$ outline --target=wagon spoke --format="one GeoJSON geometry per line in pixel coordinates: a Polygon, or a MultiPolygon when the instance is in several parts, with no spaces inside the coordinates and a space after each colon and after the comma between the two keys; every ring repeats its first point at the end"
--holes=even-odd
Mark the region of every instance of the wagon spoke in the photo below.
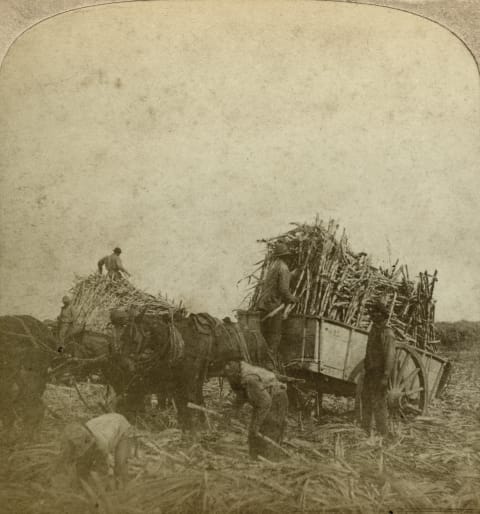
{"type": "Polygon", "coordinates": [[[424,388],[422,387],[417,387],[419,388],[408,390],[410,391],[405,391],[405,393],[403,393],[407,396],[410,396],[417,393],[424,391],[424,388]]]}
{"type": "Polygon", "coordinates": [[[414,378],[420,373],[420,368],[416,368],[410,372],[408,376],[403,379],[402,380],[402,384],[403,384],[406,386],[408,383],[409,385],[413,383],[414,378]]]}
{"type": "Polygon", "coordinates": [[[399,372],[400,381],[402,381],[402,378],[403,374],[405,371],[407,364],[409,361],[409,356],[406,352],[405,354],[405,357],[399,372]]]}
{"type": "Polygon", "coordinates": [[[407,413],[405,408],[404,407],[400,407],[402,408],[399,408],[399,414],[401,418],[404,422],[409,422],[409,413],[407,413]]]}
{"type": "Polygon", "coordinates": [[[403,409],[408,409],[415,412],[419,414],[422,414],[422,410],[416,406],[411,404],[412,403],[407,403],[403,405],[403,409]]]}
{"type": "Polygon", "coordinates": [[[394,388],[397,384],[397,379],[399,363],[399,356],[400,352],[398,350],[395,354],[394,362],[393,367],[392,388],[393,386],[394,388]]]}

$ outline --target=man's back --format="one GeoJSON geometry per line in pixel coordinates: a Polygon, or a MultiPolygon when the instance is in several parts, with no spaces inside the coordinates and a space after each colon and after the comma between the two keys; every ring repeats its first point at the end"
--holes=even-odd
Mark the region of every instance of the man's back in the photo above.
{"type": "Polygon", "coordinates": [[[109,271],[118,271],[122,266],[122,264],[119,256],[114,253],[111,253],[113,254],[104,257],[101,261],[105,266],[108,272],[109,271]]]}
{"type": "Polygon", "coordinates": [[[115,449],[121,438],[131,430],[131,426],[128,422],[125,417],[117,413],[108,413],[99,416],[88,421],[86,425],[90,431],[94,436],[101,451],[105,453],[112,453],[115,449]]]}
{"type": "Polygon", "coordinates": [[[260,381],[264,387],[269,387],[277,384],[277,380],[275,374],[267,369],[252,365],[242,360],[241,365],[241,378],[242,384],[246,385],[252,381],[260,381]]]}
{"type": "Polygon", "coordinates": [[[293,297],[289,291],[290,281],[290,272],[286,263],[280,259],[276,259],[273,263],[267,273],[262,289],[258,303],[258,308],[262,310],[270,311],[281,305],[281,303],[287,303],[293,299],[293,297]]]}
{"type": "Polygon", "coordinates": [[[392,330],[388,327],[386,323],[374,323],[370,331],[368,338],[365,359],[365,370],[375,370],[382,373],[388,368],[394,348],[394,335],[392,330]]]}

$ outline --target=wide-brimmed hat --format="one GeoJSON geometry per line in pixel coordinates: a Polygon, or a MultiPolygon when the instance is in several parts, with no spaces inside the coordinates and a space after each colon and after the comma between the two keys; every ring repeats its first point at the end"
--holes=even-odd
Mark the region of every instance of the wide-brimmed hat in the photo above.
{"type": "Polygon", "coordinates": [[[123,253],[122,252],[121,248],[117,247],[115,247],[113,251],[116,255],[117,254],[123,253]]]}
{"type": "Polygon", "coordinates": [[[279,257],[291,255],[292,253],[289,249],[286,244],[282,243],[279,243],[274,247],[273,252],[273,257],[279,257]]]}

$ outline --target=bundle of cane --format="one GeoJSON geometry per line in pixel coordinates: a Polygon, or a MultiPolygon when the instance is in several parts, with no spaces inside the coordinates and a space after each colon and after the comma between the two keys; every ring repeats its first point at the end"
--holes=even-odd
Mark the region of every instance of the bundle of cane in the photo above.
{"type": "Polygon", "coordinates": [[[77,277],[76,282],[71,290],[72,302],[77,318],[77,324],[85,324],[89,329],[105,332],[110,321],[110,311],[118,308],[142,310],[146,309],[146,315],[162,314],[174,311],[183,311],[182,302],[176,302],[160,295],[154,296],[138,289],[127,278],[113,278],[98,274],[93,274],[86,277],[77,277]]]}
{"type": "Polygon", "coordinates": [[[420,273],[417,282],[410,279],[407,266],[396,263],[388,269],[374,267],[368,255],[364,252],[356,253],[350,248],[345,230],[339,233],[339,225],[332,219],[326,226],[317,218],[313,224],[294,224],[294,229],[275,237],[261,240],[267,247],[267,253],[253,274],[247,277],[253,288],[249,298],[249,309],[256,310],[267,271],[274,260],[272,251],[278,243],[284,243],[292,254],[292,266],[296,271],[292,286],[293,294],[299,297],[299,303],[287,307],[287,312],[318,316],[342,322],[359,328],[368,329],[370,324],[369,307],[379,299],[387,303],[390,310],[390,324],[398,339],[429,349],[434,349],[437,342],[434,329],[435,303],[433,296],[434,287],[437,280],[437,270],[432,275],[427,272],[420,273]]]}

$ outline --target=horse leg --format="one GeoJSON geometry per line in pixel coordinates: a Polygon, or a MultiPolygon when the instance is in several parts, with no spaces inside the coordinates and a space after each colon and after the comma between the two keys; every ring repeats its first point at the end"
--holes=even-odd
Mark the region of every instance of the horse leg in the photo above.
{"type": "Polygon", "coordinates": [[[27,402],[23,406],[23,414],[22,418],[24,425],[25,437],[30,440],[36,432],[36,430],[42,422],[44,417],[45,411],[45,406],[43,401],[41,397],[37,397],[33,398],[29,398],[27,402]]]}
{"type": "Polygon", "coordinates": [[[192,431],[193,427],[192,420],[192,414],[187,405],[189,401],[189,379],[183,372],[178,374],[172,394],[177,410],[177,416],[179,427],[183,432],[192,431]]]}
{"type": "MultiPolygon", "coordinates": [[[[206,361],[195,377],[194,383],[192,385],[194,392],[194,403],[200,406],[204,406],[205,404],[203,392],[204,380],[205,375],[206,377],[207,365],[206,361]]],[[[199,411],[197,414],[199,422],[203,425],[206,421],[206,416],[204,412],[199,411]]]]}
{"type": "Polygon", "coordinates": [[[46,378],[42,372],[28,368],[21,370],[20,375],[18,398],[17,404],[24,427],[25,436],[29,438],[34,434],[35,430],[43,420],[45,408],[42,397],[46,387],[46,378]]]}
{"type": "Polygon", "coordinates": [[[160,410],[165,410],[167,407],[167,401],[169,397],[169,393],[167,389],[162,389],[161,391],[157,391],[156,395],[158,403],[157,408],[160,410]]]}
{"type": "Polygon", "coordinates": [[[193,426],[190,412],[187,405],[188,403],[188,399],[185,393],[176,389],[173,394],[173,396],[177,410],[177,416],[179,427],[183,432],[192,431],[193,426]]]}
{"type": "Polygon", "coordinates": [[[116,407],[117,412],[122,414],[132,423],[136,423],[136,418],[139,413],[143,412],[144,402],[143,394],[141,394],[134,392],[136,393],[126,393],[121,397],[118,400],[116,407]]]}

